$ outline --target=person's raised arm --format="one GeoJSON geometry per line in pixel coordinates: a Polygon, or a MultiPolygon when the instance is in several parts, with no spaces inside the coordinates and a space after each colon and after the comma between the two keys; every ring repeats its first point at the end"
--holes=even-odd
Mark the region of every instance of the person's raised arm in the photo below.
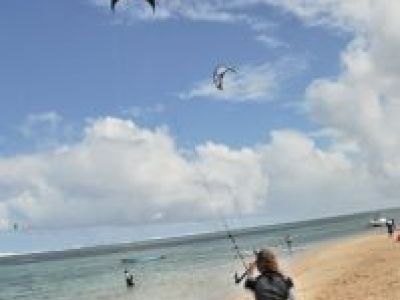
{"type": "Polygon", "coordinates": [[[254,262],[250,264],[249,265],[247,271],[247,277],[245,281],[244,286],[247,289],[249,289],[254,291],[255,287],[256,280],[255,275],[255,271],[256,263],[254,262]]]}

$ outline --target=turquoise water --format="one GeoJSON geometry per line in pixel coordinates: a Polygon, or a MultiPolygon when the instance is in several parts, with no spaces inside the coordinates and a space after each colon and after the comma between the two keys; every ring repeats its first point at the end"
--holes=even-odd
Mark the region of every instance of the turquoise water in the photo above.
{"type": "MultiPolygon", "coordinates": [[[[241,286],[234,286],[232,277],[235,271],[242,271],[240,263],[235,257],[229,240],[223,239],[193,242],[189,244],[172,246],[153,246],[149,249],[110,254],[52,260],[41,260],[31,263],[16,264],[0,262],[0,300],[42,300],[46,299],[59,300],[80,300],[107,299],[114,300],[137,299],[145,300],[162,299],[166,300],[179,299],[200,300],[231,299],[242,292],[241,286]],[[167,259],[130,264],[121,264],[121,258],[143,258],[154,257],[165,254],[167,259]],[[137,286],[132,289],[127,289],[124,282],[123,268],[129,268],[135,275],[137,286]]],[[[283,238],[288,232],[294,237],[295,251],[299,252],[319,242],[371,230],[365,225],[373,214],[360,214],[351,216],[333,218],[322,220],[261,228],[252,233],[237,236],[237,241],[246,253],[251,253],[253,248],[272,247],[283,258],[290,256],[284,247],[283,238]]],[[[400,210],[385,211],[386,216],[400,219],[400,210]]]]}

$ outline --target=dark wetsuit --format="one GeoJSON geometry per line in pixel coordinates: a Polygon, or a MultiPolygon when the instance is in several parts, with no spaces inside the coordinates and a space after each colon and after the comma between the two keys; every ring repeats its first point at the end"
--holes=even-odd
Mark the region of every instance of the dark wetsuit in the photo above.
{"type": "Polygon", "coordinates": [[[293,284],[292,280],[288,277],[286,277],[279,273],[266,273],[262,274],[255,278],[248,278],[245,283],[245,288],[246,288],[254,292],[256,300],[294,300],[294,296],[292,292],[293,284]]]}
{"type": "Polygon", "coordinates": [[[388,222],[386,222],[386,223],[388,234],[391,237],[393,235],[394,231],[394,225],[392,221],[388,222]]]}
{"type": "Polygon", "coordinates": [[[126,283],[127,287],[133,287],[135,284],[133,275],[128,272],[126,272],[125,275],[126,283]]]}

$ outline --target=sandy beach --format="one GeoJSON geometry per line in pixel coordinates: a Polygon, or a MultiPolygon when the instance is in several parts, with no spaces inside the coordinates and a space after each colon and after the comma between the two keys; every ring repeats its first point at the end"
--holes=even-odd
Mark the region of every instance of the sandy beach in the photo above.
{"type": "Polygon", "coordinates": [[[301,300],[342,300],[346,299],[373,300],[393,300],[400,299],[400,244],[390,239],[384,234],[369,234],[328,243],[297,257],[292,263],[289,270],[296,282],[297,298],[301,300]]]}
{"type": "MultiPolygon", "coordinates": [[[[286,270],[294,279],[296,287],[296,299],[303,300],[400,300],[400,243],[390,240],[385,234],[371,234],[338,240],[324,244],[295,257],[286,270]]],[[[248,295],[245,299],[252,299],[248,295]]]]}

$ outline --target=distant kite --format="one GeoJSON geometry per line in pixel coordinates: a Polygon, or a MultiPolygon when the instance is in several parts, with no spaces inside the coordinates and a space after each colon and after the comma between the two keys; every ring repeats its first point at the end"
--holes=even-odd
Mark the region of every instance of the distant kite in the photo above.
{"type": "Polygon", "coordinates": [[[223,90],[223,82],[225,74],[228,72],[236,73],[236,70],[232,67],[227,66],[223,65],[219,65],[214,69],[213,76],[213,82],[216,88],[220,90],[223,90]]]}
{"type": "MultiPolygon", "coordinates": [[[[155,10],[155,4],[156,6],[155,0],[145,0],[152,8],[153,10],[153,14],[155,10]]],[[[114,11],[115,11],[116,4],[120,1],[118,0],[111,0],[111,10],[114,11]]]]}

